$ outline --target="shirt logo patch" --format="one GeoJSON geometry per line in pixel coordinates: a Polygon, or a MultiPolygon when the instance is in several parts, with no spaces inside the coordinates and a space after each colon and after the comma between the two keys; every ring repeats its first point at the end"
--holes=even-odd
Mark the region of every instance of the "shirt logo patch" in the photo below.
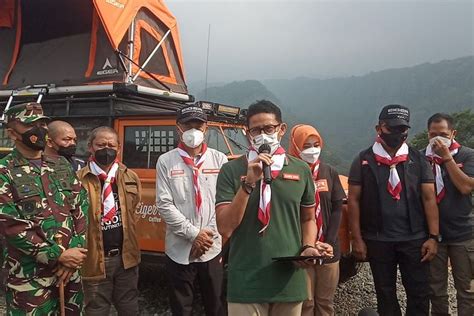
{"type": "Polygon", "coordinates": [[[172,169],[171,174],[172,177],[177,176],[184,175],[184,170],[173,170],[172,169]]]}
{"type": "Polygon", "coordinates": [[[300,176],[299,174],[295,174],[283,173],[282,175],[283,179],[288,180],[298,181],[300,180],[300,176]]]}
{"type": "Polygon", "coordinates": [[[368,165],[368,161],[366,160],[362,160],[361,164],[364,165],[368,165]]]}
{"type": "Polygon", "coordinates": [[[202,172],[204,174],[218,174],[220,171],[220,169],[203,169],[202,172]]]}
{"type": "Polygon", "coordinates": [[[318,192],[327,192],[329,191],[328,184],[326,179],[319,179],[321,180],[317,180],[315,184],[318,192]]]}

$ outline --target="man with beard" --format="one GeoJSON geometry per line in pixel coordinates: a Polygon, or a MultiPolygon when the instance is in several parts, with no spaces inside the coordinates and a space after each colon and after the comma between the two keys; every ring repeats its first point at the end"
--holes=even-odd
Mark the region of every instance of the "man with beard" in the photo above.
{"type": "Polygon", "coordinates": [[[471,284],[474,280],[474,218],[471,194],[474,187],[474,150],[459,143],[454,139],[457,133],[454,127],[454,120],[449,114],[437,113],[430,117],[428,121],[428,130],[429,144],[424,153],[432,165],[435,175],[437,200],[440,212],[440,229],[442,240],[438,248],[438,253],[430,264],[431,277],[430,284],[432,292],[431,300],[432,306],[432,315],[449,315],[449,306],[447,289],[448,281],[448,259],[450,264],[456,290],[457,306],[457,311],[460,316],[474,315],[474,294],[471,290],[471,284]]]}
{"type": "Polygon", "coordinates": [[[48,156],[48,155],[57,156],[62,156],[69,161],[74,171],[76,172],[85,166],[85,162],[82,160],[74,156],[76,152],[77,137],[74,129],[68,122],[56,120],[48,124],[48,135],[45,149],[44,154],[48,156]]]}
{"type": "Polygon", "coordinates": [[[376,289],[378,310],[380,315],[401,315],[396,289],[397,267],[399,267],[407,296],[407,315],[429,315],[429,262],[436,255],[439,238],[438,208],[435,200],[434,177],[429,164],[420,152],[408,146],[405,142],[408,135],[410,113],[408,108],[400,105],[387,105],[382,109],[376,129],[378,135],[373,146],[363,151],[353,161],[349,177],[349,194],[348,201],[351,230],[353,238],[353,251],[357,259],[369,261],[376,289]]]}
{"type": "Polygon", "coordinates": [[[116,131],[108,126],[102,126],[94,129],[89,136],[88,145],[91,156],[87,166],[78,171],[78,176],[89,195],[92,210],[89,214],[89,224],[87,234],[87,245],[89,253],[82,270],[83,275],[85,310],[86,315],[109,315],[112,303],[119,315],[138,315],[138,265],[140,261],[140,250],[138,244],[136,223],[138,219],[135,212],[140,205],[141,191],[141,184],[137,174],[118,161],[117,156],[120,145],[116,131]]]}
{"type": "Polygon", "coordinates": [[[278,106],[269,101],[261,100],[249,106],[247,117],[247,135],[251,145],[248,154],[229,162],[222,167],[217,182],[216,205],[217,227],[224,238],[230,238],[227,299],[229,316],[255,315],[290,316],[301,315],[303,301],[308,298],[305,271],[300,267],[311,267],[316,263],[315,256],[333,256],[332,246],[322,243],[316,243],[317,227],[315,220],[315,190],[311,170],[305,162],[286,154],[280,143],[287,129],[278,106]],[[273,257],[304,256],[312,259],[295,262],[276,262],[273,257]],[[269,166],[270,171],[264,179],[264,165],[269,166]]]}
{"type": "Polygon", "coordinates": [[[88,252],[84,248],[88,206],[87,195],[81,186],[68,162],[63,157],[48,157],[42,155],[46,140],[46,122],[49,118],[43,115],[42,105],[35,103],[27,103],[13,106],[5,113],[7,122],[6,129],[10,138],[15,144],[13,152],[0,160],[0,232],[6,239],[6,266],[8,273],[6,297],[8,315],[55,315],[59,313],[60,305],[59,283],[64,283],[65,312],[69,315],[78,315],[82,313],[83,295],[79,270],[88,252]]]}

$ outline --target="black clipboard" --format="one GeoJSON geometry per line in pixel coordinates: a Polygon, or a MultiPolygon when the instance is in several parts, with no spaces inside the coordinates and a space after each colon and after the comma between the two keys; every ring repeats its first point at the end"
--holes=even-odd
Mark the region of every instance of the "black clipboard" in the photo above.
{"type": "Polygon", "coordinates": [[[273,261],[282,262],[303,261],[306,260],[321,260],[326,258],[327,257],[319,256],[286,256],[284,257],[273,257],[272,259],[273,261]]]}

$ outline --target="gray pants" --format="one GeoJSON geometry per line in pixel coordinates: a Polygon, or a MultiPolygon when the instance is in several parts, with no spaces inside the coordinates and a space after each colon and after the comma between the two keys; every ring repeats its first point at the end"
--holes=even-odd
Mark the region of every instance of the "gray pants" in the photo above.
{"type": "Polygon", "coordinates": [[[106,279],[98,281],[83,281],[85,309],[85,315],[100,316],[109,315],[111,306],[113,304],[119,315],[124,315],[131,316],[138,315],[138,266],[128,269],[124,269],[121,255],[114,257],[105,257],[106,279]]]}
{"type": "Polygon", "coordinates": [[[449,315],[449,306],[447,289],[448,269],[448,256],[450,261],[455,286],[458,312],[458,316],[470,316],[474,315],[474,292],[471,288],[471,283],[474,278],[474,238],[468,241],[457,243],[442,243],[438,245],[438,253],[434,259],[430,262],[430,276],[431,298],[432,308],[431,306],[432,315],[449,315]]]}

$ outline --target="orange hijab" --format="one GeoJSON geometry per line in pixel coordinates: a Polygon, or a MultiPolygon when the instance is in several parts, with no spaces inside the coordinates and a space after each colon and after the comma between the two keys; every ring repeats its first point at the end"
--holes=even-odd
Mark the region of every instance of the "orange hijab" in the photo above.
{"type": "Polygon", "coordinates": [[[316,136],[319,140],[321,149],[323,146],[323,140],[318,131],[313,127],[309,125],[303,124],[298,124],[293,127],[291,131],[289,143],[289,147],[288,154],[301,159],[299,152],[303,150],[303,146],[308,137],[312,136],[316,136]]]}

